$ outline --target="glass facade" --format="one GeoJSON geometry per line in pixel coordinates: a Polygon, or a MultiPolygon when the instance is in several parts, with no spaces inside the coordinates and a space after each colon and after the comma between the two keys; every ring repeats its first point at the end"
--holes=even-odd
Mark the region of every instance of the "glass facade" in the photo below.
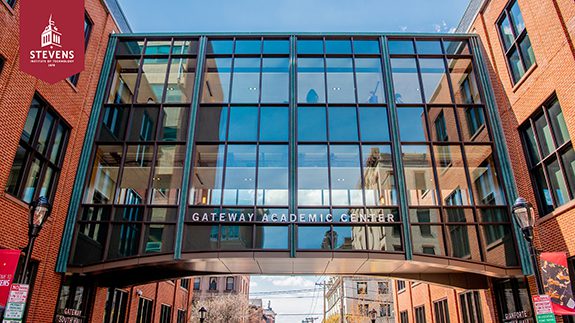
{"type": "Polygon", "coordinates": [[[92,154],[92,161],[83,194],[71,264],[84,265],[150,254],[173,253],[177,246],[177,230],[182,230],[181,249],[183,253],[206,251],[289,251],[295,254],[312,251],[402,253],[437,256],[507,267],[518,266],[507,200],[476,69],[478,63],[465,37],[290,36],[216,36],[201,38],[132,38],[119,36],[92,154]]]}

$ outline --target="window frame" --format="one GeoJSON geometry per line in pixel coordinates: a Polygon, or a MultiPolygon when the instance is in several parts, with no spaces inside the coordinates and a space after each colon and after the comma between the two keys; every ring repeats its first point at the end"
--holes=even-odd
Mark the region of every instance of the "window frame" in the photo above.
{"type": "Polygon", "coordinates": [[[447,298],[442,298],[444,299],[440,299],[433,302],[434,314],[435,322],[438,323],[450,323],[449,308],[449,306],[447,298]]]}
{"type": "Polygon", "coordinates": [[[228,276],[226,277],[225,286],[225,291],[228,292],[234,291],[235,287],[235,277],[233,276],[228,276]],[[230,278],[231,280],[231,289],[229,285],[230,283],[230,278]]]}
{"type": "Polygon", "coordinates": [[[172,306],[167,304],[162,303],[161,305],[160,314],[159,323],[171,323],[172,321],[172,306]]]}
{"type": "Polygon", "coordinates": [[[138,301],[137,315],[136,322],[137,323],[152,323],[152,319],[154,307],[154,301],[150,299],[144,297],[140,297],[138,301]],[[146,317],[142,316],[146,314],[146,317]]]}
{"type": "MultiPolygon", "coordinates": [[[[85,11],[85,15],[84,22],[86,26],[88,27],[84,29],[84,50],[87,51],[88,45],[93,28],[94,24],[93,20],[90,17],[87,11],[85,11]]],[[[79,72],[69,77],[68,78],[69,82],[73,84],[75,86],[77,86],[81,72],[79,72]]]]}
{"type": "Polygon", "coordinates": [[[421,305],[421,306],[414,307],[415,319],[415,323],[426,323],[426,318],[425,305],[421,305]]]}
{"type": "Polygon", "coordinates": [[[484,322],[481,304],[480,296],[478,291],[466,291],[468,292],[458,293],[459,298],[460,308],[462,320],[466,322],[477,323],[482,323],[484,322]],[[473,315],[473,319],[470,319],[471,315],[473,315]],[[473,303],[468,303],[469,300],[473,303]]]}

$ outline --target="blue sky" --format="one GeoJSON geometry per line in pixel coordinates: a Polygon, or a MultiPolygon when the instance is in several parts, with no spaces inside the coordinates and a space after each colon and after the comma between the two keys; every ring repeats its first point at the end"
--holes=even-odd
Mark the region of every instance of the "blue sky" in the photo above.
{"type": "Polygon", "coordinates": [[[468,3],[468,0],[170,0],[162,1],[140,0],[118,0],[135,32],[257,32],[261,31],[280,32],[393,32],[397,31],[418,32],[447,32],[456,27],[468,3]]]}

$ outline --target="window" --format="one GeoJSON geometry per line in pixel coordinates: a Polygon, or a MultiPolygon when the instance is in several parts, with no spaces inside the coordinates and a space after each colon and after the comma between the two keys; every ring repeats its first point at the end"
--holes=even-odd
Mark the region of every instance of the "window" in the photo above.
{"type": "Polygon", "coordinates": [[[152,323],[153,301],[148,299],[144,298],[141,297],[138,302],[138,310],[137,314],[136,323],[152,323]]]}
{"type": "Polygon", "coordinates": [[[460,301],[460,305],[463,321],[467,323],[483,323],[483,319],[481,309],[479,291],[470,291],[459,295],[460,301]]]}
{"type": "Polygon", "coordinates": [[[546,215],[556,208],[566,203],[574,198],[575,190],[575,155],[560,104],[557,98],[553,97],[525,122],[521,129],[524,148],[528,157],[528,166],[530,171],[534,189],[538,198],[539,212],[541,216],[546,215]]]}
{"type": "Polygon", "coordinates": [[[447,299],[442,299],[444,300],[440,300],[433,303],[434,307],[435,322],[438,323],[449,323],[450,321],[449,317],[448,304],[447,299]]]}
{"type": "Polygon", "coordinates": [[[415,308],[415,322],[418,323],[425,323],[426,321],[425,312],[425,308],[424,306],[420,306],[415,308]]]}
{"type": "Polygon", "coordinates": [[[356,286],[357,288],[357,294],[360,295],[367,295],[368,291],[367,290],[367,282],[357,282],[356,286]]]}
{"type": "Polygon", "coordinates": [[[201,278],[199,277],[195,277],[194,279],[193,290],[195,291],[200,290],[201,278]]]}
{"type": "Polygon", "coordinates": [[[69,131],[68,125],[39,97],[35,96],[30,107],[28,114],[8,179],[6,190],[10,194],[17,197],[27,203],[34,201],[40,196],[44,196],[51,200],[56,189],[57,181],[61,168],[69,131]]]}
{"type": "Polygon", "coordinates": [[[119,289],[111,288],[108,291],[105,311],[104,318],[104,323],[124,323],[125,321],[127,306],[128,297],[128,293],[119,289]]]}
{"type": "Polygon", "coordinates": [[[535,62],[535,57],[523,18],[517,0],[512,0],[504,10],[498,22],[498,26],[500,37],[507,60],[513,83],[517,83],[535,62]]]}
{"type": "Polygon", "coordinates": [[[185,289],[188,290],[189,290],[190,283],[190,279],[188,278],[184,278],[180,280],[182,281],[181,282],[180,286],[185,289]]]}
{"type": "Polygon", "coordinates": [[[358,304],[359,314],[360,315],[364,316],[368,316],[369,314],[369,304],[358,304]]]}
{"type": "Polygon", "coordinates": [[[177,323],[186,323],[186,311],[181,309],[178,309],[177,314],[177,323]]]}
{"type": "Polygon", "coordinates": [[[7,3],[10,7],[14,8],[15,4],[16,4],[16,0],[6,0],[7,3]]]}
{"type": "Polygon", "coordinates": [[[495,280],[493,289],[495,296],[495,302],[498,306],[498,310],[502,321],[511,323],[520,321],[529,322],[533,322],[533,314],[530,296],[526,279],[519,279],[513,278],[511,279],[505,279],[495,280]]]}
{"type": "Polygon", "coordinates": [[[397,285],[397,290],[399,291],[401,291],[405,290],[406,286],[406,284],[404,280],[398,280],[396,281],[397,285]]]}
{"type": "Polygon", "coordinates": [[[208,290],[211,291],[217,291],[217,277],[210,277],[209,287],[208,290]]]}
{"type": "MultiPolygon", "coordinates": [[[[87,48],[88,43],[92,29],[93,24],[90,18],[86,12],[84,22],[84,36],[85,48],[87,48]]],[[[79,79],[80,73],[75,74],[70,77],[69,76],[69,80],[72,84],[77,85],[79,79]]]]}
{"type": "Polygon", "coordinates": [[[388,294],[389,292],[389,283],[387,282],[378,282],[378,294],[388,294]]]}
{"type": "Polygon", "coordinates": [[[159,323],[171,323],[172,321],[171,322],[172,307],[168,305],[164,304],[162,304],[161,307],[160,318],[159,323]]]}
{"type": "Polygon", "coordinates": [[[233,291],[234,289],[234,281],[235,281],[234,277],[229,276],[231,277],[226,277],[226,291],[233,291]]]}
{"type": "Polygon", "coordinates": [[[4,57],[0,55],[0,76],[3,70],[3,68],[5,64],[5,59],[4,57]]]}
{"type": "Polygon", "coordinates": [[[408,312],[406,311],[401,311],[400,314],[400,323],[409,323],[408,312]]]}
{"type": "Polygon", "coordinates": [[[380,308],[379,315],[381,317],[388,317],[392,316],[391,314],[392,308],[391,304],[387,303],[385,304],[380,304],[380,308]]]}

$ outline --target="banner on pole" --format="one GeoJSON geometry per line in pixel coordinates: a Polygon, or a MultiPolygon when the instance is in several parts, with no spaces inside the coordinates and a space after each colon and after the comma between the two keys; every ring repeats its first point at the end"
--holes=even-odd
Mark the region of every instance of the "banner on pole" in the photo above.
{"type": "Polygon", "coordinates": [[[553,312],[557,315],[575,315],[575,300],[573,295],[567,262],[567,255],[563,252],[550,252],[546,253],[540,253],[542,278],[545,292],[550,296],[553,307],[553,312]]]}
{"type": "Polygon", "coordinates": [[[14,276],[18,263],[21,252],[18,250],[0,249],[0,314],[4,311],[10,291],[10,287],[13,281],[14,276]]]}

